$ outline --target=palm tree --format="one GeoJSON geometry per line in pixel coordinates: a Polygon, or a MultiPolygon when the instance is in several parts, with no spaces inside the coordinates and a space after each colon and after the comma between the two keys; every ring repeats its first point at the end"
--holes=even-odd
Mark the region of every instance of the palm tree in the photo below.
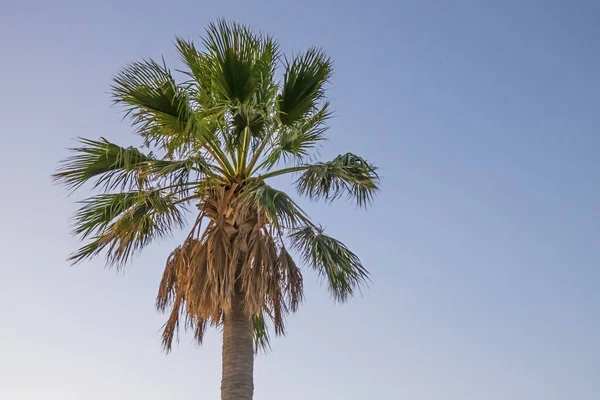
{"type": "Polygon", "coordinates": [[[74,233],[88,242],[69,257],[75,264],[104,252],[108,266],[123,267],[130,258],[158,238],[165,237],[186,225],[187,215],[194,210],[186,240],[168,256],[155,307],[170,314],[162,332],[162,346],[169,352],[181,322],[201,343],[207,326],[222,327],[223,334],[222,400],[250,400],[253,395],[253,369],[255,350],[269,347],[269,325],[277,335],[285,334],[284,317],[297,309],[303,298],[303,279],[292,252],[324,278],[334,299],[344,302],[369,278],[358,257],[339,241],[325,234],[322,228],[311,221],[305,212],[285,193],[267,184],[271,178],[293,174],[297,191],[308,198],[332,201],[346,195],[360,206],[368,206],[378,189],[379,179],[374,166],[355,154],[347,153],[325,162],[314,162],[313,152],[325,138],[326,124],[331,115],[324,89],[332,73],[332,62],[320,49],[312,48],[289,59],[282,56],[273,37],[254,33],[243,25],[222,21],[209,25],[200,50],[193,42],[176,38],[176,48],[186,68],[184,82],[177,82],[163,61],[144,60],[130,64],[116,74],[111,88],[115,103],[121,105],[144,144],[142,149],[120,146],[105,139],[83,139],[54,175],[55,180],[73,191],[88,183],[101,193],[83,200],[74,217],[74,233]],[[277,66],[284,68],[281,78],[276,77],[277,66]]]}

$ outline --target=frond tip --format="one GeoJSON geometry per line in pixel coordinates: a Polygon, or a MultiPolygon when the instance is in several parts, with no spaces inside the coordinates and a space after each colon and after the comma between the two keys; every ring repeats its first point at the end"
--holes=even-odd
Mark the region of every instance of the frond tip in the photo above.
{"type": "Polygon", "coordinates": [[[343,302],[353,295],[356,289],[358,289],[369,280],[368,272],[363,266],[359,258],[347,248],[344,244],[333,238],[324,234],[321,228],[308,226],[303,228],[295,230],[290,236],[293,248],[300,253],[304,262],[309,265],[328,281],[330,293],[337,300],[343,302]]]}

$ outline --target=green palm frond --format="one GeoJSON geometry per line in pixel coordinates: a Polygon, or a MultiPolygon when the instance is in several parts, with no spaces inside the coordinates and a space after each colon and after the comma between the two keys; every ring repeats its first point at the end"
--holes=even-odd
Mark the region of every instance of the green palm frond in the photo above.
{"type": "Polygon", "coordinates": [[[183,73],[192,79],[187,83],[187,89],[190,93],[190,98],[198,107],[197,112],[200,117],[206,119],[213,118],[213,123],[224,111],[224,106],[217,107],[217,99],[213,93],[212,82],[213,63],[208,55],[197,49],[194,42],[180,38],[176,38],[175,44],[181,60],[186,65],[189,70],[182,70],[183,73]]]}
{"type": "MultiPolygon", "coordinates": [[[[259,43],[259,47],[257,59],[253,72],[254,78],[257,82],[257,89],[253,96],[252,104],[256,106],[264,112],[269,112],[274,111],[278,85],[275,80],[275,76],[277,64],[280,57],[280,48],[278,43],[272,36],[261,36],[259,43]]],[[[269,115],[264,116],[269,118],[269,115]]]]}
{"type": "Polygon", "coordinates": [[[57,172],[53,176],[54,180],[72,190],[76,189],[88,181],[92,181],[95,187],[106,191],[116,189],[125,190],[134,188],[176,186],[181,189],[186,187],[193,177],[197,181],[206,176],[213,176],[215,168],[206,161],[203,156],[198,155],[182,160],[164,160],[156,159],[152,153],[145,154],[133,147],[124,148],[101,137],[100,141],[85,139],[80,139],[81,147],[69,149],[75,154],[62,162],[57,172]]]}
{"type": "Polygon", "coordinates": [[[68,189],[75,190],[88,181],[95,178],[95,187],[103,187],[107,189],[123,188],[143,179],[142,171],[147,164],[156,161],[151,153],[147,155],[132,147],[125,148],[110,142],[103,138],[98,141],[80,138],[81,147],[68,149],[76,154],[65,159],[52,177],[57,183],[65,185],[68,189]]]}
{"type": "Polygon", "coordinates": [[[254,34],[246,26],[221,20],[216,24],[211,24],[207,30],[207,36],[204,41],[209,57],[205,58],[211,79],[211,90],[217,108],[224,105],[228,111],[225,118],[230,126],[223,132],[227,149],[233,158],[235,164],[241,172],[250,148],[251,138],[264,136],[263,130],[269,117],[269,108],[273,107],[277,88],[274,82],[275,61],[278,56],[278,45],[269,37],[254,34]]]}
{"type": "Polygon", "coordinates": [[[147,163],[147,170],[150,177],[154,178],[154,186],[159,188],[164,187],[176,188],[179,190],[189,190],[198,187],[205,181],[218,182],[218,168],[208,163],[203,155],[196,155],[186,159],[176,160],[158,160],[147,163]]]}
{"type": "Polygon", "coordinates": [[[199,126],[191,108],[189,95],[183,87],[178,86],[170,71],[164,66],[151,59],[132,63],[125,67],[115,76],[112,91],[113,98],[116,104],[124,105],[125,115],[131,118],[133,125],[148,144],[156,144],[167,150],[170,154],[174,151],[191,148],[204,135],[210,135],[210,130],[199,126]]]}
{"type": "Polygon", "coordinates": [[[300,193],[314,199],[323,199],[331,201],[339,198],[344,195],[354,199],[360,207],[369,205],[378,189],[379,179],[374,166],[362,158],[351,153],[345,153],[328,162],[322,162],[307,166],[297,180],[296,185],[300,193]]]}
{"type": "Polygon", "coordinates": [[[282,159],[287,163],[294,161],[303,161],[311,156],[311,151],[322,142],[326,140],[325,133],[329,127],[325,123],[331,116],[329,109],[329,104],[327,101],[319,110],[289,126],[282,128],[280,133],[274,138],[275,144],[261,167],[271,168],[282,159]]]}
{"type": "Polygon", "coordinates": [[[212,24],[207,27],[207,35],[203,42],[211,56],[212,66],[213,89],[215,94],[220,100],[235,104],[242,104],[247,102],[256,90],[258,82],[252,78],[260,46],[260,38],[246,27],[236,23],[227,23],[224,19],[212,24]]]}
{"type": "Polygon", "coordinates": [[[132,254],[140,250],[155,239],[165,237],[171,234],[173,229],[182,227],[185,222],[185,207],[178,197],[172,194],[165,194],[158,190],[151,191],[139,191],[97,195],[82,201],[82,207],[76,212],[74,220],[74,233],[84,238],[92,237],[92,241],[70,256],[69,260],[76,264],[98,254],[103,250],[107,251],[107,263],[119,267],[125,264],[132,254]]]}
{"type": "Polygon", "coordinates": [[[302,118],[317,108],[319,103],[325,97],[324,87],[325,83],[330,79],[332,72],[332,62],[321,49],[312,48],[307,51],[295,57],[291,62],[287,62],[285,70],[282,91],[278,99],[279,118],[283,125],[289,126],[302,118]]]}
{"type": "Polygon", "coordinates": [[[310,226],[292,232],[289,237],[294,249],[300,253],[304,262],[309,265],[327,280],[331,294],[338,301],[345,301],[354,294],[355,290],[369,280],[368,272],[361,263],[360,259],[341,242],[324,234],[322,229],[310,226]]]}
{"type": "MultiPolygon", "coordinates": [[[[276,63],[279,57],[279,44],[269,36],[263,36],[259,42],[259,48],[257,52],[255,64],[253,70],[253,79],[256,83],[256,89],[246,107],[241,107],[234,119],[234,125],[237,130],[241,132],[243,128],[247,127],[251,138],[263,139],[266,135],[265,130],[273,127],[271,119],[275,109],[275,103],[278,87],[274,79],[275,75],[276,63]]],[[[245,146],[249,144],[247,139],[245,146]]]]}
{"type": "Polygon", "coordinates": [[[284,192],[277,190],[263,182],[253,184],[245,189],[238,201],[249,207],[244,208],[266,218],[269,224],[278,229],[289,228],[293,228],[302,225],[312,224],[304,211],[284,192]]]}
{"type": "MultiPolygon", "coordinates": [[[[175,37],[175,46],[181,61],[187,66],[188,70],[181,70],[180,72],[184,73],[194,80],[196,84],[206,90],[210,89],[209,62],[208,57],[199,50],[198,50],[194,42],[180,37],[175,37]]],[[[200,103],[201,107],[205,105],[200,103]]]]}
{"type": "Polygon", "coordinates": [[[256,354],[260,351],[267,352],[271,350],[270,341],[269,330],[263,313],[262,313],[253,317],[254,339],[254,345],[256,354]]]}

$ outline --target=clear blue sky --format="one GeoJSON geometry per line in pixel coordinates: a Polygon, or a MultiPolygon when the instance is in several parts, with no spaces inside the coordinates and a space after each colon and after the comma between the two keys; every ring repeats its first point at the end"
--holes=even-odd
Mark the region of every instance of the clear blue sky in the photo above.
{"type": "Polygon", "coordinates": [[[600,1],[469,0],[353,1],[37,1],[3,0],[0,9],[0,111],[1,174],[0,241],[0,398],[15,400],[218,399],[220,380],[220,338],[214,331],[200,349],[185,335],[172,355],[164,356],[159,349],[159,329],[165,318],[153,310],[154,297],[165,258],[180,237],[153,247],[136,260],[123,276],[103,269],[100,259],[72,269],[63,260],[78,244],[69,234],[68,220],[80,195],[67,199],[62,189],[52,186],[49,176],[75,136],[104,137],[126,145],[136,140],[107,95],[112,74],[129,61],[164,54],[168,62],[177,63],[171,42],[175,35],[197,38],[208,22],[220,17],[239,20],[276,36],[287,52],[321,44],[335,61],[336,72],[330,94],[337,112],[323,156],[329,157],[343,151],[355,151],[380,166],[384,190],[368,213],[344,203],[331,207],[303,202],[311,215],[357,252],[373,273],[374,285],[345,307],[332,304],[314,275],[308,275],[307,302],[289,321],[289,337],[273,342],[274,353],[257,358],[255,398],[261,400],[347,399],[474,400],[590,400],[600,398],[600,110],[600,1]]]}

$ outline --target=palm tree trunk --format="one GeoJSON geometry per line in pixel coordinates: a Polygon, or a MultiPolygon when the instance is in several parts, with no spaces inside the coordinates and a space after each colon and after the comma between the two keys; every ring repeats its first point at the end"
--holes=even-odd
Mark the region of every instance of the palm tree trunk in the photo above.
{"type": "Polygon", "coordinates": [[[253,346],[253,328],[251,320],[245,314],[244,309],[243,294],[237,292],[232,301],[232,306],[231,310],[225,312],[223,326],[222,371],[221,396],[221,400],[252,400],[254,387],[253,382],[254,349],[253,346]]]}

